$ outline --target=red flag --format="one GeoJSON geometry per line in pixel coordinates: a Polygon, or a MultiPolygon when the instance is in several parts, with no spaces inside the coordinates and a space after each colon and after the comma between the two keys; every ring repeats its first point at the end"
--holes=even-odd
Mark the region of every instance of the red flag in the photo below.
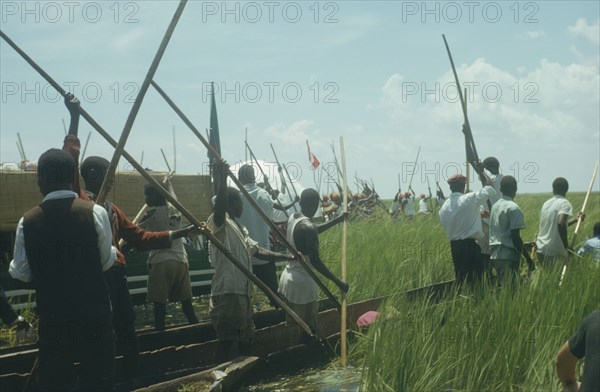
{"type": "Polygon", "coordinates": [[[320,163],[320,162],[312,152],[311,154],[310,147],[308,142],[307,140],[307,144],[309,161],[315,170],[316,169],[319,167],[320,163]]]}

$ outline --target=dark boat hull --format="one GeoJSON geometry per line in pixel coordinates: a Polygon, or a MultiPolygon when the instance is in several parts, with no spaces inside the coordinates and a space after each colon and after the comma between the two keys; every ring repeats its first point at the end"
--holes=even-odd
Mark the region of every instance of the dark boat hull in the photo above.
{"type": "MultiPolygon", "coordinates": [[[[161,333],[151,332],[138,334],[140,345],[140,354],[138,372],[139,382],[134,381],[133,385],[139,387],[153,383],[140,381],[144,379],[150,380],[153,376],[183,372],[187,369],[197,369],[208,368],[215,365],[213,359],[217,344],[212,327],[209,323],[174,328],[161,333]]],[[[272,354],[298,345],[301,330],[296,326],[287,326],[284,320],[286,315],[280,310],[271,310],[256,314],[257,326],[255,337],[255,355],[266,359],[272,354]]],[[[7,354],[0,356],[0,384],[4,390],[22,390],[25,384],[37,356],[37,349],[7,354]]],[[[325,303],[320,306],[325,309],[319,313],[319,332],[322,337],[330,337],[340,332],[340,313],[325,303]]],[[[369,310],[377,310],[385,298],[381,297],[350,304],[347,308],[349,324],[353,327],[360,316],[369,310]]],[[[410,300],[424,295],[442,299],[454,283],[450,281],[411,290],[404,293],[410,300]]],[[[120,369],[121,357],[116,357],[116,369],[120,369]]]]}

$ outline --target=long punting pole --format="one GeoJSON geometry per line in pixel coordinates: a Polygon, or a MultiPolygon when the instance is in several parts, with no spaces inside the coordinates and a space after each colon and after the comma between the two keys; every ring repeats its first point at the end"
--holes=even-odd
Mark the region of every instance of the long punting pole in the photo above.
{"type": "MultiPolygon", "coordinates": [[[[250,153],[251,161],[254,161],[258,167],[260,171],[263,176],[265,183],[265,187],[268,188],[272,189],[272,188],[269,183],[268,185],[267,177],[264,172],[257,159],[252,150],[247,142],[248,141],[245,141],[246,151],[250,153]]],[[[275,200],[287,218],[289,218],[289,216],[286,210],[284,209],[282,204],[278,197],[275,200]]]]}
{"type": "MultiPolygon", "coordinates": [[[[303,256],[289,243],[284,235],[279,231],[275,225],[266,215],[232,172],[229,170],[228,175],[234,183],[261,217],[269,226],[282,243],[296,258],[311,277],[323,291],[334,303],[337,309],[341,309],[341,305],[326,286],[320,280],[309,266],[303,256]]],[[[217,151],[213,148],[197,129],[179,108],[161,88],[153,80],[151,84],[175,112],[197,137],[207,149],[211,151],[217,159],[221,158],[217,151]]]]}
{"type": "MultiPolygon", "coordinates": [[[[571,249],[573,249],[576,244],[576,240],[580,226],[582,222],[582,216],[585,212],[589,198],[590,195],[593,189],[593,185],[595,181],[599,167],[599,163],[597,161],[588,189],[584,202],[582,207],[580,216],[578,218],[576,225],[571,242],[571,249]]],[[[569,259],[569,254],[568,252],[564,259],[561,274],[559,285],[562,285],[563,280],[566,272],[569,259]]]]}
{"type": "Polygon", "coordinates": [[[413,178],[417,168],[418,159],[420,154],[421,148],[421,146],[419,146],[419,147],[415,161],[415,163],[413,167],[413,171],[410,178],[408,190],[412,190],[411,189],[413,178]]]}
{"type": "Polygon", "coordinates": [[[102,185],[97,197],[97,203],[102,205],[104,202],[112,185],[115,171],[122,154],[125,145],[146,93],[158,67],[172,35],[185,7],[187,0],[180,0],[179,4],[165,33],[148,71],[138,93],[125,124],[118,143],[108,168],[102,185]]]}
{"type": "MultiPolygon", "coordinates": [[[[469,161],[467,156],[466,163],[466,179],[467,177],[466,184],[466,193],[470,193],[470,174],[469,161]]],[[[467,112],[467,88],[464,88],[464,100],[465,98],[464,106],[464,110],[466,114],[467,112]]],[[[466,138],[465,139],[465,151],[467,151],[468,146],[468,142],[466,138]]]]}
{"type": "MultiPolygon", "coordinates": [[[[283,167],[283,169],[288,178],[288,180],[297,199],[298,195],[293,182],[285,164],[280,164],[280,162],[278,159],[277,155],[273,146],[271,142],[270,145],[278,167],[283,167]]],[[[297,208],[295,204],[293,206],[295,212],[297,212],[297,208]]],[[[282,174],[282,175],[285,181],[285,175],[282,174]]],[[[288,193],[289,195],[289,191],[288,189],[288,193]]]]}
{"type": "Polygon", "coordinates": [[[66,124],[64,118],[60,119],[62,120],[63,129],[65,134],[66,137],[68,133],[67,131],[66,124]]]}
{"type": "Polygon", "coordinates": [[[173,171],[172,170],[169,164],[165,154],[162,148],[160,148],[160,150],[166,165],[169,172],[173,171]]]}
{"type": "Polygon", "coordinates": [[[23,159],[23,160],[27,160],[23,144],[21,138],[20,134],[21,133],[17,132],[18,143],[23,159]]]}
{"type": "MultiPolygon", "coordinates": [[[[346,368],[347,362],[347,344],[346,340],[347,326],[347,318],[346,295],[342,290],[341,301],[341,342],[341,365],[346,368]]],[[[342,163],[342,174],[344,186],[343,191],[343,210],[344,214],[347,213],[348,192],[346,170],[346,163],[343,137],[340,137],[340,152],[342,163]]],[[[346,260],[347,250],[347,221],[345,218],[342,224],[342,241],[341,250],[342,254],[341,267],[341,278],[345,283],[347,280],[346,260]]]]}
{"type": "Polygon", "coordinates": [[[91,130],[88,134],[80,159],[80,160],[82,163],[85,158],[85,156],[87,149],[88,145],[91,135],[91,130]]]}
{"type": "MultiPolygon", "coordinates": [[[[141,175],[151,184],[155,187],[160,194],[164,197],[193,224],[201,228],[203,234],[207,236],[224,255],[270,298],[279,304],[298,324],[308,335],[312,334],[311,329],[289,307],[281,298],[271,291],[270,288],[257,278],[242,264],[238,261],[236,256],[225,247],[206,227],[205,223],[200,221],[188,210],[172,195],[160,185],[158,181],[143,168],[127,151],[123,149],[122,154],[141,175]]],[[[68,93],[9,38],[0,30],[0,36],[14,49],[51,85],[64,97],[68,93]]],[[[80,106],[79,110],[80,115],[114,147],[117,148],[117,142],[80,106]]]]}

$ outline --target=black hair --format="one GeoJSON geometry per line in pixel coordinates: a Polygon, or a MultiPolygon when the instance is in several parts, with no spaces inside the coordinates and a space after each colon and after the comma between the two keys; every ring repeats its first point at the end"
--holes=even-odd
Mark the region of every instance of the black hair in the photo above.
{"type": "Polygon", "coordinates": [[[75,163],[71,155],[59,149],[49,149],[41,155],[38,161],[37,172],[38,181],[48,185],[59,185],[72,184],[74,180],[75,167],[75,163]]]}
{"type": "Polygon", "coordinates": [[[233,202],[241,201],[241,195],[239,190],[235,188],[231,187],[227,187],[227,201],[229,206],[233,204],[233,202]]]}
{"type": "Polygon", "coordinates": [[[503,194],[507,194],[516,192],[517,188],[517,183],[516,179],[512,176],[508,175],[504,176],[503,176],[500,182],[500,190],[503,194]]]}
{"type": "Polygon", "coordinates": [[[255,182],[255,171],[253,167],[254,166],[248,165],[247,164],[241,166],[238,171],[238,180],[244,184],[255,182]]]}
{"type": "Polygon", "coordinates": [[[555,194],[559,194],[563,195],[567,193],[569,186],[568,182],[565,178],[561,177],[559,177],[554,180],[552,184],[553,192],[555,194]]]}
{"type": "Polygon", "coordinates": [[[102,182],[107,172],[109,165],[109,161],[104,158],[96,156],[90,156],[83,161],[80,168],[81,174],[83,178],[86,183],[91,182],[102,182]]]}
{"type": "Polygon", "coordinates": [[[594,224],[593,229],[594,236],[600,236],[600,222],[598,222],[594,224]]]}

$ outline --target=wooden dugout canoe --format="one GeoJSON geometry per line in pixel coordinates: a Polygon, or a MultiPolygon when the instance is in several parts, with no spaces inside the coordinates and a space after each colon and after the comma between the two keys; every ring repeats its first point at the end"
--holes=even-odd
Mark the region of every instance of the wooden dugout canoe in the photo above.
{"type": "MultiPolygon", "coordinates": [[[[213,358],[217,343],[212,325],[208,321],[199,324],[172,328],[162,332],[141,331],[138,335],[140,350],[138,377],[129,384],[139,388],[209,368],[214,366],[213,358]]],[[[299,327],[286,325],[284,312],[280,310],[268,310],[255,314],[256,331],[255,336],[255,355],[262,358],[267,358],[275,353],[280,353],[297,345],[300,335],[299,327]]],[[[5,352],[0,355],[0,384],[4,391],[21,391],[25,384],[37,356],[37,349],[30,346],[21,351],[5,352]]],[[[320,337],[332,337],[340,332],[340,313],[329,303],[323,300],[320,304],[319,321],[320,337]]],[[[406,291],[404,294],[410,299],[426,296],[441,298],[450,290],[454,282],[448,281],[406,291]]],[[[369,310],[377,310],[385,298],[379,297],[348,305],[348,318],[350,326],[355,326],[357,318],[369,310]]],[[[305,362],[310,362],[310,358],[301,358],[296,355],[288,355],[288,360],[305,362]]],[[[116,369],[120,369],[121,357],[116,357],[116,369]]],[[[284,366],[284,360],[278,360],[277,366],[284,366]]]]}

